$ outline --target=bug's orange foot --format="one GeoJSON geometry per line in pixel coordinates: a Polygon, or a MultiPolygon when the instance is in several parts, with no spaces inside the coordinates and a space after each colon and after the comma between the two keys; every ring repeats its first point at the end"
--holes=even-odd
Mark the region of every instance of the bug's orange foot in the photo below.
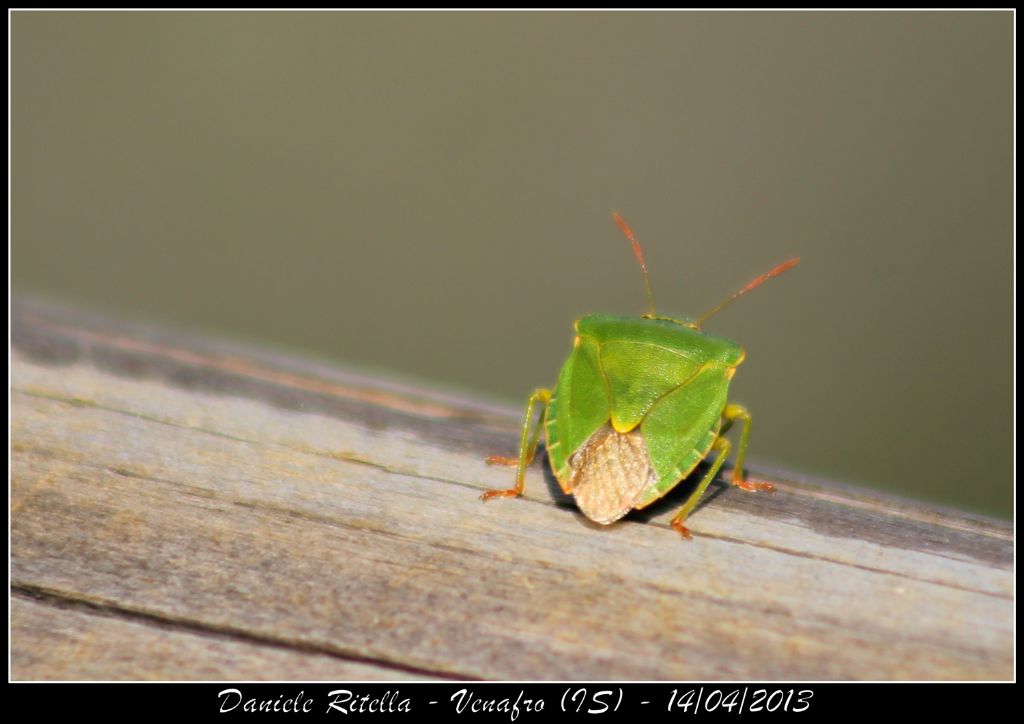
{"type": "Polygon", "coordinates": [[[518,465],[518,457],[510,457],[495,455],[487,457],[486,464],[491,465],[516,466],[518,465]]]}
{"type": "Polygon", "coordinates": [[[494,489],[484,492],[481,496],[481,500],[486,501],[496,497],[516,497],[520,495],[520,491],[514,488],[512,489],[494,489]]]}
{"type": "Polygon", "coordinates": [[[735,486],[747,491],[754,492],[774,492],[775,486],[771,483],[766,481],[748,480],[734,480],[732,484],[735,486]]]}
{"type": "Polygon", "coordinates": [[[692,535],[690,531],[681,521],[677,520],[672,520],[671,526],[684,538],[688,540],[692,540],[692,535]]]}

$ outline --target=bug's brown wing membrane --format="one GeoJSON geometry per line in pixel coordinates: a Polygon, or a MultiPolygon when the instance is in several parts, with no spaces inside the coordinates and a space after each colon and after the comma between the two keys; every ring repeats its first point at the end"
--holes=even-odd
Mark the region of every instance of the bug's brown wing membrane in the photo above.
{"type": "Polygon", "coordinates": [[[640,428],[636,428],[625,434],[617,432],[608,424],[594,433],[570,461],[571,489],[578,507],[590,520],[607,525],[619,519],[632,509],[638,495],[657,481],[640,428]]]}

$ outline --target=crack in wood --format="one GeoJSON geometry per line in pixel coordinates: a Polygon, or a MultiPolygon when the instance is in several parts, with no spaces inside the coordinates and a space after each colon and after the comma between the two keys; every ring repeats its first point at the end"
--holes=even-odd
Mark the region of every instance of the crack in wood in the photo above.
{"type": "Polygon", "coordinates": [[[173,617],[157,612],[130,608],[116,602],[87,597],[83,595],[29,584],[11,581],[11,595],[66,609],[80,610],[95,615],[121,619],[202,636],[210,636],[303,653],[324,655],[354,663],[369,664],[401,672],[455,680],[480,680],[479,678],[459,671],[447,671],[421,666],[417,666],[385,657],[377,657],[339,647],[329,647],[310,643],[297,639],[286,639],[257,634],[247,630],[227,626],[207,624],[196,620],[173,617]]]}

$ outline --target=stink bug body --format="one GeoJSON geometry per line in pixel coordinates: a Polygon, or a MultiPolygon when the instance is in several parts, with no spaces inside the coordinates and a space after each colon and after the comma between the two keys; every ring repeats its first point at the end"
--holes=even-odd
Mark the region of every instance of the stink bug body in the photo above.
{"type": "Polygon", "coordinates": [[[722,434],[737,421],[743,425],[731,484],[749,491],[772,491],[771,483],[746,481],[743,470],[752,417],[743,406],[727,403],[728,385],[746,352],[733,341],[704,334],[700,325],[735,299],[798,263],[795,257],[763,274],[696,321],[656,316],[646,266],[638,241],[624,220],[617,213],[613,217],[631,243],[642,270],[648,297],[648,312],[639,318],[598,314],[587,315],[576,320],[573,350],[562,368],[554,390],[537,389],[528,398],[518,458],[490,457],[488,463],[518,466],[514,488],[486,491],[482,499],[519,496],[523,490],[526,466],[532,462],[543,427],[550,466],[563,492],[573,495],[578,507],[590,519],[601,524],[611,524],[633,509],[643,508],[670,491],[713,451],[717,454],[707,473],[673,519],[672,526],[687,539],[691,534],[683,523],[722,466],[732,445],[722,434]],[[530,429],[537,404],[545,407],[531,434],[530,429]]]}

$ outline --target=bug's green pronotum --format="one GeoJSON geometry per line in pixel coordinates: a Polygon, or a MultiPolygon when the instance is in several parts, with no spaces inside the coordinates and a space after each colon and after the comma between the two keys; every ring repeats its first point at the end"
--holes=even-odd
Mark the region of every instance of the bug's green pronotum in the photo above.
{"type": "Polygon", "coordinates": [[[686,538],[692,537],[684,522],[726,460],[732,444],[722,434],[736,422],[743,424],[731,484],[748,491],[772,491],[772,483],[747,481],[743,468],[752,417],[742,405],[727,404],[728,385],[745,354],[743,347],[729,340],[704,334],[700,325],[740,296],[796,265],[800,259],[792,258],[760,276],[695,321],[656,316],[648,273],[639,242],[626,222],[617,213],[612,216],[630,242],[642,270],[648,299],[648,312],[639,318],[601,314],[587,315],[576,320],[573,350],[562,368],[554,390],[539,388],[530,395],[526,408],[518,457],[491,456],[488,463],[518,466],[514,488],[485,491],[483,499],[519,496],[523,491],[526,467],[533,461],[543,427],[550,466],[563,491],[574,496],[577,505],[588,518],[600,524],[611,524],[634,508],[641,509],[669,492],[712,452],[718,453],[706,474],[674,518],[671,526],[686,538]],[[545,407],[531,434],[530,429],[537,404],[545,407]]]}

